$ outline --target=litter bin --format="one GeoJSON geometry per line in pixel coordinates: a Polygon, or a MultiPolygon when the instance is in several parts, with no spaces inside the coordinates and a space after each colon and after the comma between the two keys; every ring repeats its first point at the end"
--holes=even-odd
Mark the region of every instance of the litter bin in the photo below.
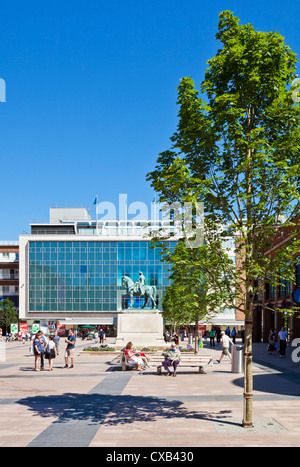
{"type": "Polygon", "coordinates": [[[193,345],[193,333],[189,333],[188,336],[188,343],[189,345],[193,345]]]}
{"type": "Polygon", "coordinates": [[[231,355],[232,359],[232,365],[231,371],[234,373],[243,373],[244,371],[244,346],[242,345],[233,345],[232,347],[232,351],[231,355]]]}

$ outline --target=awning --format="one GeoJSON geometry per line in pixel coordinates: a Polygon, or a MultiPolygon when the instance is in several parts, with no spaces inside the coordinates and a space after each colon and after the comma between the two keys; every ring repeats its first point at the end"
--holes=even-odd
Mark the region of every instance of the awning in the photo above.
{"type": "MultiPolygon", "coordinates": [[[[216,319],[212,319],[210,323],[206,323],[208,324],[217,325],[238,326],[243,326],[245,325],[245,321],[243,320],[235,320],[215,318],[216,319]]],[[[205,324],[204,322],[203,324],[205,324]]]]}
{"type": "Polygon", "coordinates": [[[111,316],[103,316],[105,317],[92,318],[92,319],[88,317],[84,318],[85,317],[79,318],[72,318],[58,319],[59,323],[61,324],[79,326],[79,325],[84,326],[89,326],[89,327],[101,325],[111,325],[115,324],[115,318],[117,317],[111,316]]]}

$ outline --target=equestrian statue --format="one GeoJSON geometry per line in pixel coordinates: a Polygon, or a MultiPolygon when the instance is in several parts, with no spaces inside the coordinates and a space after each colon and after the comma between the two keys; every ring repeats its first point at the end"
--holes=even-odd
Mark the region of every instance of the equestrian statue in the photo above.
{"type": "Polygon", "coordinates": [[[133,301],[134,297],[140,297],[144,296],[145,300],[144,304],[141,308],[145,308],[150,298],[152,301],[152,309],[155,309],[156,287],[154,286],[150,286],[146,285],[146,281],[145,277],[142,272],[139,272],[139,280],[134,283],[130,277],[126,276],[122,276],[122,285],[126,290],[128,297],[129,295],[130,300],[128,308],[132,309],[133,305],[133,301]]]}

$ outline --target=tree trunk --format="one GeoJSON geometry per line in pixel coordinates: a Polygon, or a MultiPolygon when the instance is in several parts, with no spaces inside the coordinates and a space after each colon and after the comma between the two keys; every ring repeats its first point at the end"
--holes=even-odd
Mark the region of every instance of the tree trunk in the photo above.
{"type": "Polygon", "coordinates": [[[195,327],[196,325],[195,334],[195,348],[194,353],[197,354],[198,354],[198,350],[199,336],[199,324],[198,326],[199,320],[199,316],[197,315],[195,319],[195,327]]]}
{"type": "MultiPolygon", "coordinates": [[[[251,261],[253,253],[253,240],[252,231],[253,227],[252,208],[252,187],[251,172],[250,168],[252,163],[252,149],[248,146],[246,157],[246,164],[245,177],[247,197],[247,203],[246,207],[247,217],[247,229],[245,251],[246,256],[245,261],[246,289],[245,312],[245,341],[244,356],[245,360],[244,379],[244,401],[243,418],[242,427],[253,427],[253,382],[252,359],[252,338],[253,316],[253,278],[249,276],[249,267],[251,270],[251,261]]],[[[248,127],[247,132],[247,138],[250,147],[251,117],[251,108],[247,110],[247,123],[248,127]]]]}
{"type": "Polygon", "coordinates": [[[253,427],[253,381],[252,358],[252,338],[253,316],[253,307],[252,300],[250,300],[248,309],[245,316],[245,351],[244,356],[245,360],[244,381],[244,401],[243,418],[242,427],[253,427]]]}

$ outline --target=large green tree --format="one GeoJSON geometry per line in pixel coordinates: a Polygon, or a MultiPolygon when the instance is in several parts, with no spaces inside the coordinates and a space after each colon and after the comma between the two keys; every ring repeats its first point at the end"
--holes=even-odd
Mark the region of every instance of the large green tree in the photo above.
{"type": "MultiPolygon", "coordinates": [[[[251,24],[241,25],[238,18],[229,11],[222,11],[219,16],[217,38],[222,44],[215,56],[208,60],[208,66],[201,86],[202,98],[191,77],[186,77],[181,80],[178,90],[178,100],[179,110],[177,131],[171,136],[172,147],[159,155],[156,168],[147,177],[160,197],[161,202],[204,202],[205,244],[209,245],[214,256],[212,269],[206,261],[207,275],[213,277],[215,266],[214,261],[218,261],[230,283],[235,282],[233,305],[245,313],[245,363],[243,427],[252,426],[253,398],[252,353],[252,336],[253,302],[259,278],[270,282],[277,277],[292,279],[294,272],[293,261],[298,253],[299,244],[296,232],[300,199],[299,190],[300,112],[298,103],[292,97],[293,88],[291,84],[295,78],[297,58],[279,33],[256,31],[251,24]],[[234,266],[222,254],[221,244],[228,236],[236,239],[235,253],[238,259],[234,266]],[[289,229],[290,241],[282,248],[278,244],[275,255],[270,254],[272,247],[282,229],[289,229]]],[[[220,283],[220,290],[225,286],[220,283]]]]}
{"type": "MultiPolygon", "coordinates": [[[[188,324],[195,324],[197,331],[199,322],[204,319],[209,322],[216,314],[221,312],[228,307],[228,303],[232,304],[234,297],[232,290],[233,282],[229,288],[228,283],[228,278],[224,277],[220,263],[220,259],[216,261],[208,245],[203,245],[193,249],[188,246],[184,240],[180,240],[174,249],[170,251],[161,243],[161,248],[163,252],[163,260],[170,264],[170,276],[171,284],[167,289],[164,295],[163,302],[163,315],[165,319],[171,323],[179,325],[188,324]],[[207,263],[209,266],[209,274],[207,274],[207,263]]],[[[195,353],[198,353],[198,345],[199,333],[196,331],[195,340],[195,353]]]]}
{"type": "Polygon", "coordinates": [[[13,323],[17,323],[19,318],[18,313],[15,306],[13,302],[7,298],[7,299],[2,300],[0,304],[0,327],[6,327],[6,329],[9,329],[11,324],[13,323]]]}

